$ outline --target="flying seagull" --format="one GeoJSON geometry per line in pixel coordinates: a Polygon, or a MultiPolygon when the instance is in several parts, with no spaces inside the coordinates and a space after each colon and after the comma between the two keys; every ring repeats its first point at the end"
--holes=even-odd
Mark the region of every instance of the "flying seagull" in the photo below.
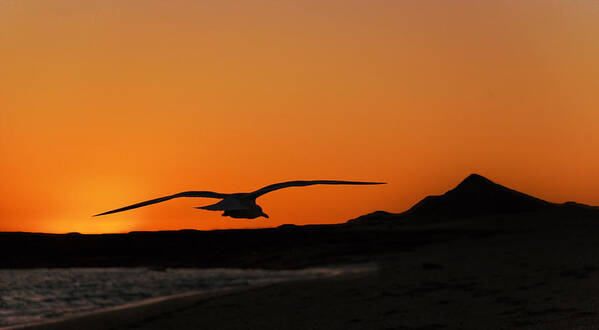
{"type": "Polygon", "coordinates": [[[195,208],[213,211],[224,211],[221,216],[228,216],[234,218],[239,218],[254,219],[258,217],[262,217],[269,218],[269,216],[263,212],[261,207],[256,204],[256,199],[265,194],[280,189],[291,187],[296,187],[322,184],[331,185],[367,185],[386,184],[382,182],[337,181],[333,180],[315,180],[311,181],[291,181],[273,184],[249,193],[238,193],[226,194],[207,191],[187,191],[138,203],[102,213],[93,216],[100,216],[115,213],[145,206],[166,201],[174,198],[185,197],[193,197],[216,198],[222,200],[214,204],[195,208]]]}

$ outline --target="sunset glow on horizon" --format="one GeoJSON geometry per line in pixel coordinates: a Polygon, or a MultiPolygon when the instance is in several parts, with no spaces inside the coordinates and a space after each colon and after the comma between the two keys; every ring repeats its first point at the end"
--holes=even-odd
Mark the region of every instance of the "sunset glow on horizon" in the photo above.
{"type": "Polygon", "coordinates": [[[599,206],[599,2],[595,0],[383,1],[98,1],[94,0],[0,1],[0,231],[108,233],[141,230],[213,229],[270,227],[283,224],[338,223],[378,210],[402,212],[428,194],[442,194],[474,171],[500,184],[554,202],[575,201],[599,206]],[[386,186],[319,186],[283,189],[266,195],[257,200],[271,219],[249,220],[220,217],[220,213],[193,209],[214,202],[211,198],[184,198],[94,219],[92,214],[187,190],[207,190],[221,192],[248,192],[276,182],[314,179],[384,181],[386,186]]]}

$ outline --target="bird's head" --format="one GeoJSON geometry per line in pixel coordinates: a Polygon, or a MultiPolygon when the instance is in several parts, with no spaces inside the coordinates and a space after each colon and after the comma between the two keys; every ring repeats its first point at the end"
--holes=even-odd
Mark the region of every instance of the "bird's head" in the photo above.
{"type": "Polygon", "coordinates": [[[270,217],[265,213],[263,211],[261,207],[257,205],[256,205],[260,214],[259,217],[263,217],[268,218],[270,217]]]}

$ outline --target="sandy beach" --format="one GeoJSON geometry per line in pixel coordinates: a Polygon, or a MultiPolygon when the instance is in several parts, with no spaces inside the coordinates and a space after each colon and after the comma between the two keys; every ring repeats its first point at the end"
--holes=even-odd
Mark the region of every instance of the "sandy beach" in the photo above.
{"type": "Polygon", "coordinates": [[[214,295],[194,295],[175,298],[141,306],[80,317],[68,320],[29,327],[28,329],[190,329],[207,328],[230,329],[507,329],[521,328],[556,329],[572,328],[581,329],[592,328],[598,321],[596,298],[599,294],[599,250],[596,238],[599,231],[599,222],[594,219],[528,218],[524,215],[497,217],[440,224],[405,227],[405,231],[424,231],[444,228],[465,229],[483,228],[512,229],[501,234],[462,236],[399,252],[374,254],[369,259],[378,265],[378,271],[323,279],[283,283],[214,295]]]}

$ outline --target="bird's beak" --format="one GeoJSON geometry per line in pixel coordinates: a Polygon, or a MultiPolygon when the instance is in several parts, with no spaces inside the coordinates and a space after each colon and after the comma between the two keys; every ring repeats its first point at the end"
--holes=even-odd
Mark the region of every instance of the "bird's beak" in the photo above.
{"type": "Polygon", "coordinates": [[[268,218],[270,217],[266,214],[264,213],[263,212],[261,216],[266,217],[264,218],[268,218]]]}

